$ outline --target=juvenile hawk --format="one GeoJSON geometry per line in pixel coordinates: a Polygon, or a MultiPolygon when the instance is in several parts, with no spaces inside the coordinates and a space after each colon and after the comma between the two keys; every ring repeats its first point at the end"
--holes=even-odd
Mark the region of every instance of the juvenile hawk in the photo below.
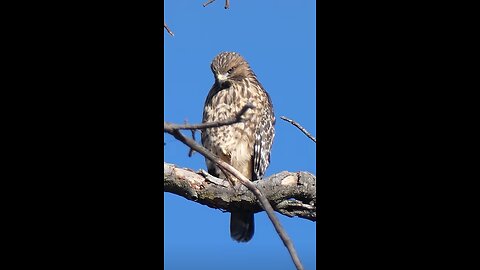
{"type": "MultiPolygon", "coordinates": [[[[215,78],[215,82],[207,96],[204,107],[203,122],[219,121],[235,117],[245,104],[250,103],[256,108],[247,110],[243,117],[247,120],[236,124],[203,130],[201,138],[203,145],[224,161],[230,164],[246,177],[253,181],[262,178],[270,162],[270,155],[274,134],[275,119],[271,99],[244,58],[235,52],[222,52],[215,57],[210,65],[215,78]]],[[[231,238],[239,242],[248,242],[254,234],[254,216],[253,212],[239,210],[231,212],[230,230],[231,238]]],[[[206,158],[209,174],[225,179],[224,173],[206,158]]]]}

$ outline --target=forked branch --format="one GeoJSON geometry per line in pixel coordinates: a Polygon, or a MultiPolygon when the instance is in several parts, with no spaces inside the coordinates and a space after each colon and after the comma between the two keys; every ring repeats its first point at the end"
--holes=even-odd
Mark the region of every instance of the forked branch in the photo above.
{"type": "MultiPolygon", "coordinates": [[[[295,265],[298,270],[303,270],[303,267],[291,240],[283,228],[275,214],[273,209],[269,202],[254,184],[242,174],[233,167],[220,159],[214,155],[208,150],[191,139],[184,136],[180,131],[182,125],[178,125],[170,123],[164,121],[164,132],[168,133],[175,137],[176,139],[198,152],[217,165],[217,166],[231,174],[250,190],[255,195],[263,209],[265,210],[267,214],[284,244],[286,246],[295,265]]],[[[196,125],[183,125],[183,129],[190,129],[194,126],[197,128],[217,127],[222,125],[226,125],[226,123],[221,123],[217,122],[215,123],[207,123],[196,125]]],[[[240,122],[242,118],[237,116],[236,118],[226,122],[236,123],[240,122]]],[[[249,109],[244,107],[241,111],[249,109]]]]}
{"type": "MultiPolygon", "coordinates": [[[[203,7],[205,7],[215,1],[216,0],[211,0],[207,1],[207,2],[203,4],[203,7]]],[[[230,5],[229,3],[229,0],[226,0],[225,3],[225,7],[223,8],[228,9],[230,5]]]]}

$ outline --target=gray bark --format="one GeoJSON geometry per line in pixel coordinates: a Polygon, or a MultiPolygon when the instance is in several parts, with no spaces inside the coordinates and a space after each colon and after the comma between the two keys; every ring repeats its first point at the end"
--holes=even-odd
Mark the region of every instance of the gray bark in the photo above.
{"type": "MultiPolygon", "coordinates": [[[[247,209],[255,212],[259,212],[263,211],[254,194],[243,185],[238,184],[234,187],[227,181],[209,175],[205,172],[196,172],[187,168],[178,168],[174,164],[164,163],[164,191],[178,195],[190,200],[212,208],[219,209],[226,212],[230,212],[239,209],[247,209]]],[[[307,172],[291,172],[283,171],[258,181],[253,182],[256,186],[268,200],[276,212],[291,217],[295,216],[309,220],[316,221],[316,176],[307,172]]]]}

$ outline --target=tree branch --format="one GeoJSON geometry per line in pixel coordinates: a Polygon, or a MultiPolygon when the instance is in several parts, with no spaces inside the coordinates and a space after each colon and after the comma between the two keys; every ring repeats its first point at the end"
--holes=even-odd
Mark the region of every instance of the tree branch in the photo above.
{"type": "Polygon", "coordinates": [[[289,119],[284,116],[281,116],[280,118],[290,123],[299,129],[308,137],[313,141],[316,143],[316,138],[311,135],[308,131],[299,124],[293,120],[289,119]]]}
{"type": "Polygon", "coordinates": [[[173,32],[170,30],[165,21],[164,22],[164,27],[171,36],[174,36],[173,32]]]}
{"type": "Polygon", "coordinates": [[[166,124],[168,127],[168,129],[175,130],[192,130],[205,129],[214,127],[218,127],[222,126],[229,125],[241,122],[246,120],[242,118],[243,114],[249,109],[251,109],[256,108],[250,103],[246,103],[242,108],[237,114],[234,118],[223,120],[222,121],[208,122],[200,124],[183,124],[183,125],[165,122],[164,123],[164,128],[166,124]]]}
{"type": "Polygon", "coordinates": [[[170,134],[183,143],[204,156],[216,164],[220,168],[227,171],[250,190],[257,198],[273,224],[275,229],[289,252],[292,259],[297,269],[302,270],[304,269],[302,265],[291,240],[283,228],[275,214],[273,209],[268,201],[253,183],[229,164],[219,159],[208,150],[191,139],[186,137],[180,132],[178,128],[174,128],[175,124],[164,122],[164,131],[170,134]]]}
{"type": "MultiPolygon", "coordinates": [[[[203,7],[205,7],[215,1],[216,0],[211,0],[207,1],[207,2],[203,4],[203,7]]],[[[225,4],[224,8],[227,9],[228,9],[230,5],[229,0],[226,0],[225,3],[225,4]]]]}
{"type": "Polygon", "coordinates": [[[216,0],[211,0],[207,1],[207,2],[203,4],[203,7],[205,7],[215,1],[216,0]]]}
{"type": "MultiPolygon", "coordinates": [[[[175,164],[164,163],[164,191],[178,195],[190,200],[215,209],[220,209],[225,212],[231,212],[239,209],[248,210],[256,213],[264,210],[258,204],[258,200],[246,187],[234,188],[225,180],[213,176],[202,170],[195,172],[190,169],[178,168],[175,164]]],[[[307,219],[312,221],[316,221],[316,177],[308,172],[288,172],[284,171],[253,183],[267,199],[270,203],[275,211],[290,217],[297,217],[307,219]]]]}

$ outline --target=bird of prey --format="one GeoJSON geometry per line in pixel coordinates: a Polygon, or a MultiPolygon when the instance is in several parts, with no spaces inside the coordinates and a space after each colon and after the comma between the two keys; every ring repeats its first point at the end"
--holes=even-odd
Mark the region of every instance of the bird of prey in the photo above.
{"type": "MultiPolygon", "coordinates": [[[[275,120],[272,102],[270,97],[259,81],[248,63],[240,54],[233,52],[222,52],[212,59],[211,68],[215,81],[208,94],[204,105],[203,122],[212,122],[234,118],[243,107],[248,103],[252,104],[255,108],[247,110],[243,117],[244,121],[230,125],[206,129],[202,131],[201,138],[202,144],[221,159],[228,163],[240,172],[247,178],[254,181],[262,178],[270,162],[270,156],[274,135],[274,128],[275,120]]],[[[230,230],[231,238],[239,242],[248,242],[254,235],[254,216],[253,212],[241,209],[231,211],[230,230]]],[[[223,179],[237,179],[221,170],[206,158],[207,167],[210,174],[223,179]]]]}

